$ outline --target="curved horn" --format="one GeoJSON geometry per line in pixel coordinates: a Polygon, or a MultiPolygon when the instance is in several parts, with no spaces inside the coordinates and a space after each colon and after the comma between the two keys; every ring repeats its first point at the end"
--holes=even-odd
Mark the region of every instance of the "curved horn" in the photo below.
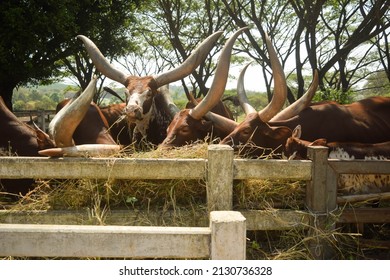
{"type": "Polygon", "coordinates": [[[191,91],[188,95],[189,99],[189,103],[190,102],[195,106],[197,106],[199,102],[197,101],[191,91]]]}
{"type": "Polygon", "coordinates": [[[195,119],[200,119],[217,104],[224,92],[227,81],[230,63],[230,58],[232,50],[234,43],[237,38],[243,31],[248,29],[248,27],[244,27],[235,32],[229,39],[225,44],[221,52],[213,81],[208,93],[196,107],[190,110],[190,115],[195,119]]]}
{"type": "Polygon", "coordinates": [[[169,85],[165,85],[161,87],[160,86],[160,91],[164,97],[166,102],[167,102],[168,111],[172,118],[177,114],[180,110],[174,102],[171,97],[169,90],[169,85]]]}
{"type": "Polygon", "coordinates": [[[49,134],[54,141],[57,147],[64,147],[75,146],[72,138],[74,132],[81,121],[85,115],[89,107],[95,92],[97,78],[93,76],[93,78],[87,87],[84,91],[79,97],[62,108],[55,116],[52,120],[49,125],[49,134]]]}
{"type": "Polygon", "coordinates": [[[97,69],[99,71],[104,75],[111,79],[116,81],[126,86],[127,86],[127,84],[126,80],[128,76],[111,65],[108,61],[93,42],[90,39],[83,35],[78,35],[77,38],[83,41],[85,47],[93,63],[97,69]]]}
{"type": "Polygon", "coordinates": [[[271,121],[275,121],[286,120],[295,116],[301,112],[304,109],[309,106],[310,103],[317,89],[319,83],[318,70],[316,69],[315,68],[314,73],[313,80],[310,86],[304,95],[289,106],[280,112],[275,116],[271,119],[271,121]]]}
{"type": "Polygon", "coordinates": [[[44,156],[57,157],[67,156],[68,157],[78,157],[82,156],[93,157],[101,157],[114,155],[119,153],[122,148],[120,145],[102,144],[85,144],[83,145],[79,145],[70,147],[52,148],[38,151],[39,154],[44,156]]]}
{"type": "Polygon", "coordinates": [[[281,110],[286,100],[287,96],[287,86],[285,76],[282,67],[278,58],[275,50],[268,35],[269,34],[265,34],[265,38],[268,51],[271,63],[272,73],[273,71],[274,85],[274,93],[271,102],[264,108],[258,113],[260,118],[263,122],[267,122],[281,110]]]}
{"type": "Polygon", "coordinates": [[[191,74],[206,58],[210,51],[213,47],[215,42],[216,42],[223,32],[219,31],[214,33],[205,39],[191,54],[181,65],[169,71],[154,76],[154,80],[157,82],[157,87],[161,87],[161,86],[172,82],[177,81],[191,74]]]}
{"type": "Polygon", "coordinates": [[[226,135],[230,134],[238,125],[239,124],[235,121],[210,111],[205,114],[205,118],[211,121],[212,121],[213,125],[222,131],[226,133],[226,135]]]}
{"type": "Polygon", "coordinates": [[[257,112],[253,106],[251,105],[250,104],[248,99],[247,98],[247,97],[244,85],[244,79],[245,73],[248,67],[252,62],[249,62],[242,70],[240,73],[237,84],[237,93],[239,102],[246,115],[250,114],[251,113],[255,113],[257,112]]]}

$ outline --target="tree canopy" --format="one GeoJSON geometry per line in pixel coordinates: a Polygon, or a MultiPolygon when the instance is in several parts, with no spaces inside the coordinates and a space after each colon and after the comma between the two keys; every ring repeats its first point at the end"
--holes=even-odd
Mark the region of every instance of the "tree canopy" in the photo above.
{"type": "Polygon", "coordinates": [[[8,107],[12,108],[12,92],[15,87],[28,84],[46,83],[62,76],[64,65],[70,69],[79,68],[79,73],[85,74],[80,80],[81,87],[93,73],[92,66],[87,63],[82,64],[78,54],[82,49],[82,44],[76,41],[75,36],[81,34],[88,36],[97,41],[107,56],[113,55],[124,54],[124,50],[130,47],[127,35],[135,5],[139,0],[107,1],[79,0],[66,0],[62,1],[50,0],[2,0],[0,5],[0,93],[8,107]],[[76,58],[71,61],[71,55],[76,58]]]}

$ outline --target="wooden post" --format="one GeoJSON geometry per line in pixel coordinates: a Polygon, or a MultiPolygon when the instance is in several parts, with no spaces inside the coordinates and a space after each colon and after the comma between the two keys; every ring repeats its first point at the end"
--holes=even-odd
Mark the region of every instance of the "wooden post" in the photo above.
{"type": "Polygon", "coordinates": [[[212,211],[210,215],[211,243],[210,255],[212,260],[242,260],[246,259],[246,219],[240,212],[230,211],[212,211]]]}
{"type": "Polygon", "coordinates": [[[233,161],[234,153],[232,147],[225,145],[210,145],[208,149],[207,180],[207,197],[208,209],[209,211],[222,210],[231,210],[233,207],[233,161]]]}
{"type": "Polygon", "coordinates": [[[39,112],[39,119],[40,127],[42,130],[42,131],[46,132],[46,125],[45,116],[45,112],[46,111],[42,110],[40,111],[39,112]]]}
{"type": "Polygon", "coordinates": [[[324,232],[334,230],[336,224],[331,219],[330,213],[336,209],[337,183],[333,169],[328,166],[328,147],[316,147],[309,147],[308,152],[308,157],[313,161],[312,170],[312,180],[307,183],[306,194],[306,204],[309,211],[312,215],[310,225],[311,228],[309,233],[312,237],[309,242],[309,248],[314,259],[331,259],[334,253],[330,245],[324,232]]]}

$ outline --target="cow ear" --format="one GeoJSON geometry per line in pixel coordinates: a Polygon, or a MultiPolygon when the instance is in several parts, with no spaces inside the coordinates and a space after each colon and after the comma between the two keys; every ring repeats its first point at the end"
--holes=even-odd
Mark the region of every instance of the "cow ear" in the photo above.
{"type": "Polygon", "coordinates": [[[202,120],[201,123],[200,128],[199,126],[200,130],[208,132],[209,131],[211,131],[212,127],[212,123],[213,125],[212,121],[210,121],[202,120]]]}
{"type": "Polygon", "coordinates": [[[294,137],[300,139],[301,137],[302,132],[301,125],[297,125],[293,131],[292,133],[292,137],[294,137]]]}
{"type": "Polygon", "coordinates": [[[327,142],[328,141],[324,138],[320,138],[322,139],[318,139],[312,142],[309,146],[326,146],[327,142]]]}
{"type": "Polygon", "coordinates": [[[45,149],[55,147],[55,146],[54,142],[50,139],[49,135],[44,132],[38,128],[39,129],[35,129],[37,140],[38,145],[39,149],[45,149]]]}

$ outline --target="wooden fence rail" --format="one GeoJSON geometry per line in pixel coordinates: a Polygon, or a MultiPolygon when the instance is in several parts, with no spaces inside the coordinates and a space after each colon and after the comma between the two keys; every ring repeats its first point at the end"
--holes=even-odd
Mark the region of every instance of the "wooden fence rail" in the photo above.
{"type": "MultiPolygon", "coordinates": [[[[207,159],[145,159],[123,158],[43,158],[21,157],[0,157],[0,178],[14,179],[19,178],[65,178],[69,179],[80,178],[113,179],[205,179],[207,187],[207,201],[209,211],[232,211],[233,203],[233,179],[290,179],[307,181],[306,198],[307,211],[296,211],[276,210],[271,214],[261,210],[241,211],[247,220],[247,229],[256,230],[281,229],[298,226],[308,226],[312,229],[325,230],[333,230],[334,226],[328,226],[336,222],[334,215],[328,215],[337,209],[337,182],[337,176],[342,173],[371,173],[390,174],[390,161],[336,161],[327,159],[328,149],[324,147],[310,147],[309,152],[309,160],[296,161],[278,160],[262,160],[234,159],[232,147],[222,145],[209,145],[207,159]]],[[[330,258],[330,253],[325,242],[316,237],[312,252],[314,258],[330,258]]],[[[345,222],[347,218],[341,216],[340,220],[345,222]]],[[[1,222],[5,221],[0,214],[1,222]]],[[[317,232],[311,232],[314,236],[317,232]]]]}
{"type": "Polygon", "coordinates": [[[50,118],[54,116],[56,112],[55,110],[26,110],[22,111],[15,111],[14,114],[22,121],[28,123],[26,122],[34,121],[38,126],[38,127],[44,131],[46,131],[50,121],[50,118]]]}

